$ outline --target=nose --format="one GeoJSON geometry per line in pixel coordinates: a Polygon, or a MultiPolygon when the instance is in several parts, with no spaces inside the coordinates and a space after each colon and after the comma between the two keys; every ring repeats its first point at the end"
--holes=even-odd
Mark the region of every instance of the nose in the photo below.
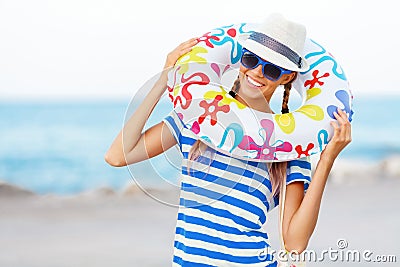
{"type": "Polygon", "coordinates": [[[260,65],[259,65],[251,71],[254,71],[252,72],[258,75],[258,77],[262,78],[263,77],[264,77],[261,63],[260,65]]]}

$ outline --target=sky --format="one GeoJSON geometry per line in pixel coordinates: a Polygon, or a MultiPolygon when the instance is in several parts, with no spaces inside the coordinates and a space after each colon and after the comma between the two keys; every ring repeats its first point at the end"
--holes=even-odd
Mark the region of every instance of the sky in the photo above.
{"type": "Polygon", "coordinates": [[[156,0],[139,1],[123,0],[0,0],[0,99],[7,100],[80,99],[124,99],[132,97],[145,82],[161,70],[168,52],[180,43],[192,37],[199,36],[213,28],[234,23],[247,22],[255,23],[260,22],[270,13],[278,12],[290,19],[306,25],[308,37],[319,42],[333,54],[343,67],[355,95],[400,94],[396,67],[400,60],[398,30],[400,26],[400,21],[395,0],[370,1],[342,0],[329,1],[315,0],[298,0],[274,1],[266,0],[242,1],[232,0],[226,1],[204,0],[200,1],[156,0]]]}

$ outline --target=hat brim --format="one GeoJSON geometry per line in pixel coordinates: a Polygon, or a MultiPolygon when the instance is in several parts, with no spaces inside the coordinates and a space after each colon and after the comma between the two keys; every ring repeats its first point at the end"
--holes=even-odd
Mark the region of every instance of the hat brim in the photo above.
{"type": "Polygon", "coordinates": [[[304,72],[309,69],[309,65],[306,59],[301,56],[302,64],[301,69],[297,65],[284,56],[265,46],[253,40],[249,39],[251,33],[245,33],[247,34],[242,34],[238,36],[238,43],[250,51],[254,53],[265,60],[288,70],[299,72],[304,72]]]}

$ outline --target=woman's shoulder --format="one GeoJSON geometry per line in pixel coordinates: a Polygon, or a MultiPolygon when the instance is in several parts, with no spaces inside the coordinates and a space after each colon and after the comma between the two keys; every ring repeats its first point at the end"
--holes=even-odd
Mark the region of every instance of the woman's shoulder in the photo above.
{"type": "Polygon", "coordinates": [[[168,115],[164,117],[162,121],[167,125],[169,129],[172,133],[180,146],[187,145],[192,145],[198,138],[195,134],[192,129],[189,129],[187,125],[185,125],[181,118],[181,114],[177,113],[174,109],[168,115]]]}
{"type": "Polygon", "coordinates": [[[301,158],[300,158],[289,161],[288,162],[288,168],[293,167],[291,166],[296,166],[304,168],[311,168],[311,160],[309,156],[301,158]]]}

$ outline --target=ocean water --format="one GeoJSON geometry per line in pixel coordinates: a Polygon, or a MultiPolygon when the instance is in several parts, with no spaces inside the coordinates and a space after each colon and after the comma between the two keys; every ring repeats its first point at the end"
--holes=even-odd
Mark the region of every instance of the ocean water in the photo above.
{"type": "MultiPolygon", "coordinates": [[[[127,168],[115,168],[108,165],[104,160],[104,155],[114,138],[122,127],[125,114],[128,110],[129,100],[117,102],[93,101],[26,103],[28,102],[1,102],[0,107],[0,180],[24,187],[40,194],[50,193],[63,194],[73,194],[105,186],[119,190],[135,179],[141,186],[161,186],[165,183],[175,184],[177,180],[179,169],[179,161],[172,150],[170,156],[161,155],[150,161],[127,168]],[[160,177],[164,178],[161,183],[160,177]]],[[[341,158],[371,161],[381,160],[393,154],[400,154],[400,141],[398,137],[400,130],[400,96],[361,96],[356,98],[354,102],[353,141],[341,154],[341,158]]],[[[165,116],[171,109],[169,104],[163,103],[155,109],[158,118],[165,116]]]]}

